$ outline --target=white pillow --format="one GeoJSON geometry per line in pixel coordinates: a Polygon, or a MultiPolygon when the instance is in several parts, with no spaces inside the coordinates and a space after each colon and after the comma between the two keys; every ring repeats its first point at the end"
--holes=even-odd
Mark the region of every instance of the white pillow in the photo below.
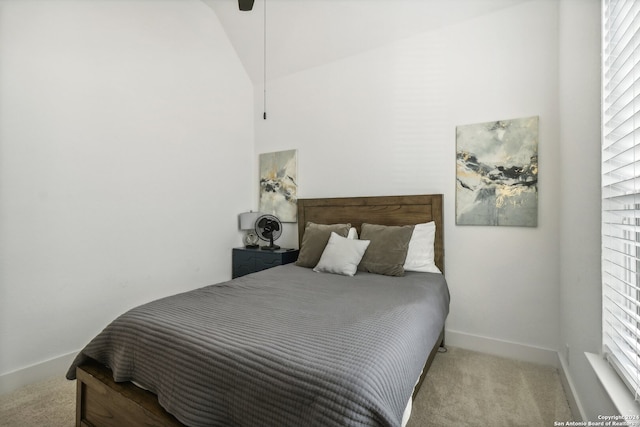
{"type": "Polygon", "coordinates": [[[332,232],[328,242],[322,254],[319,262],[313,270],[317,272],[322,272],[339,274],[349,276],[354,276],[357,270],[357,267],[361,260],[370,242],[369,240],[356,240],[343,237],[334,232],[332,232]]]}
{"type": "Polygon", "coordinates": [[[415,225],[413,233],[410,240],[407,254],[403,268],[407,271],[427,272],[442,273],[435,264],[434,257],[434,244],[436,227],[434,222],[432,221],[427,223],[415,225]]]}
{"type": "Polygon", "coordinates": [[[347,238],[350,239],[355,239],[357,240],[359,238],[357,230],[355,227],[351,227],[348,232],[347,238]]]}

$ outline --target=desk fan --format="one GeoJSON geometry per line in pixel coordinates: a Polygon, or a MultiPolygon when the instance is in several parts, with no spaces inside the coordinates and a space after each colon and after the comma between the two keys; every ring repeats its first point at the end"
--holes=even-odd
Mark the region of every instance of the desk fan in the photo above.
{"type": "Polygon", "coordinates": [[[261,249],[266,250],[276,250],[281,248],[273,243],[282,235],[282,225],[280,221],[276,216],[267,214],[259,217],[256,221],[255,231],[259,238],[269,242],[269,246],[261,246],[261,249]]]}

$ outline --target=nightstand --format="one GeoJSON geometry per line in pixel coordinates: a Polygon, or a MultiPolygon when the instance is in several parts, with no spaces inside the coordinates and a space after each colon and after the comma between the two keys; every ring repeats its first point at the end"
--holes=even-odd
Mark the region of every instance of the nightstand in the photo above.
{"type": "Polygon", "coordinates": [[[250,249],[242,247],[243,248],[233,248],[232,259],[232,278],[240,277],[245,275],[277,266],[291,263],[296,261],[299,253],[299,249],[286,250],[288,249],[279,249],[274,251],[258,249],[250,249]]]}

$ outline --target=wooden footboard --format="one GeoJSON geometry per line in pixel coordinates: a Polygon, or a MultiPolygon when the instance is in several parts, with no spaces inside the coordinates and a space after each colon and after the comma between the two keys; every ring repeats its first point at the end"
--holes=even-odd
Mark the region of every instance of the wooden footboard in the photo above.
{"type": "Polygon", "coordinates": [[[154,394],[139,388],[129,382],[117,383],[113,381],[111,370],[95,362],[91,362],[76,368],[77,382],[76,426],[91,427],[153,426],[185,426],[160,406],[154,394]]]}
{"type": "MultiPolygon", "coordinates": [[[[184,427],[176,418],[161,407],[153,393],[142,389],[129,382],[116,383],[110,370],[97,362],[91,361],[77,368],[76,372],[77,378],[76,427],[83,427],[157,426],[184,427]]],[[[420,378],[415,388],[413,395],[414,400],[420,389],[428,370],[444,339],[444,329],[436,344],[430,353],[420,378]]]]}

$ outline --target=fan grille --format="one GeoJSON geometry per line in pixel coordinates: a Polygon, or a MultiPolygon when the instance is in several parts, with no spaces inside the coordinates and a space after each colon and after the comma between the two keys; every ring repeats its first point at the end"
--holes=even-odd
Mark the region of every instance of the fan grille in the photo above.
{"type": "Polygon", "coordinates": [[[272,250],[279,249],[280,246],[274,245],[274,241],[280,237],[282,233],[282,223],[275,215],[263,215],[256,220],[255,231],[259,238],[270,243],[268,246],[261,246],[262,249],[272,250]]]}

